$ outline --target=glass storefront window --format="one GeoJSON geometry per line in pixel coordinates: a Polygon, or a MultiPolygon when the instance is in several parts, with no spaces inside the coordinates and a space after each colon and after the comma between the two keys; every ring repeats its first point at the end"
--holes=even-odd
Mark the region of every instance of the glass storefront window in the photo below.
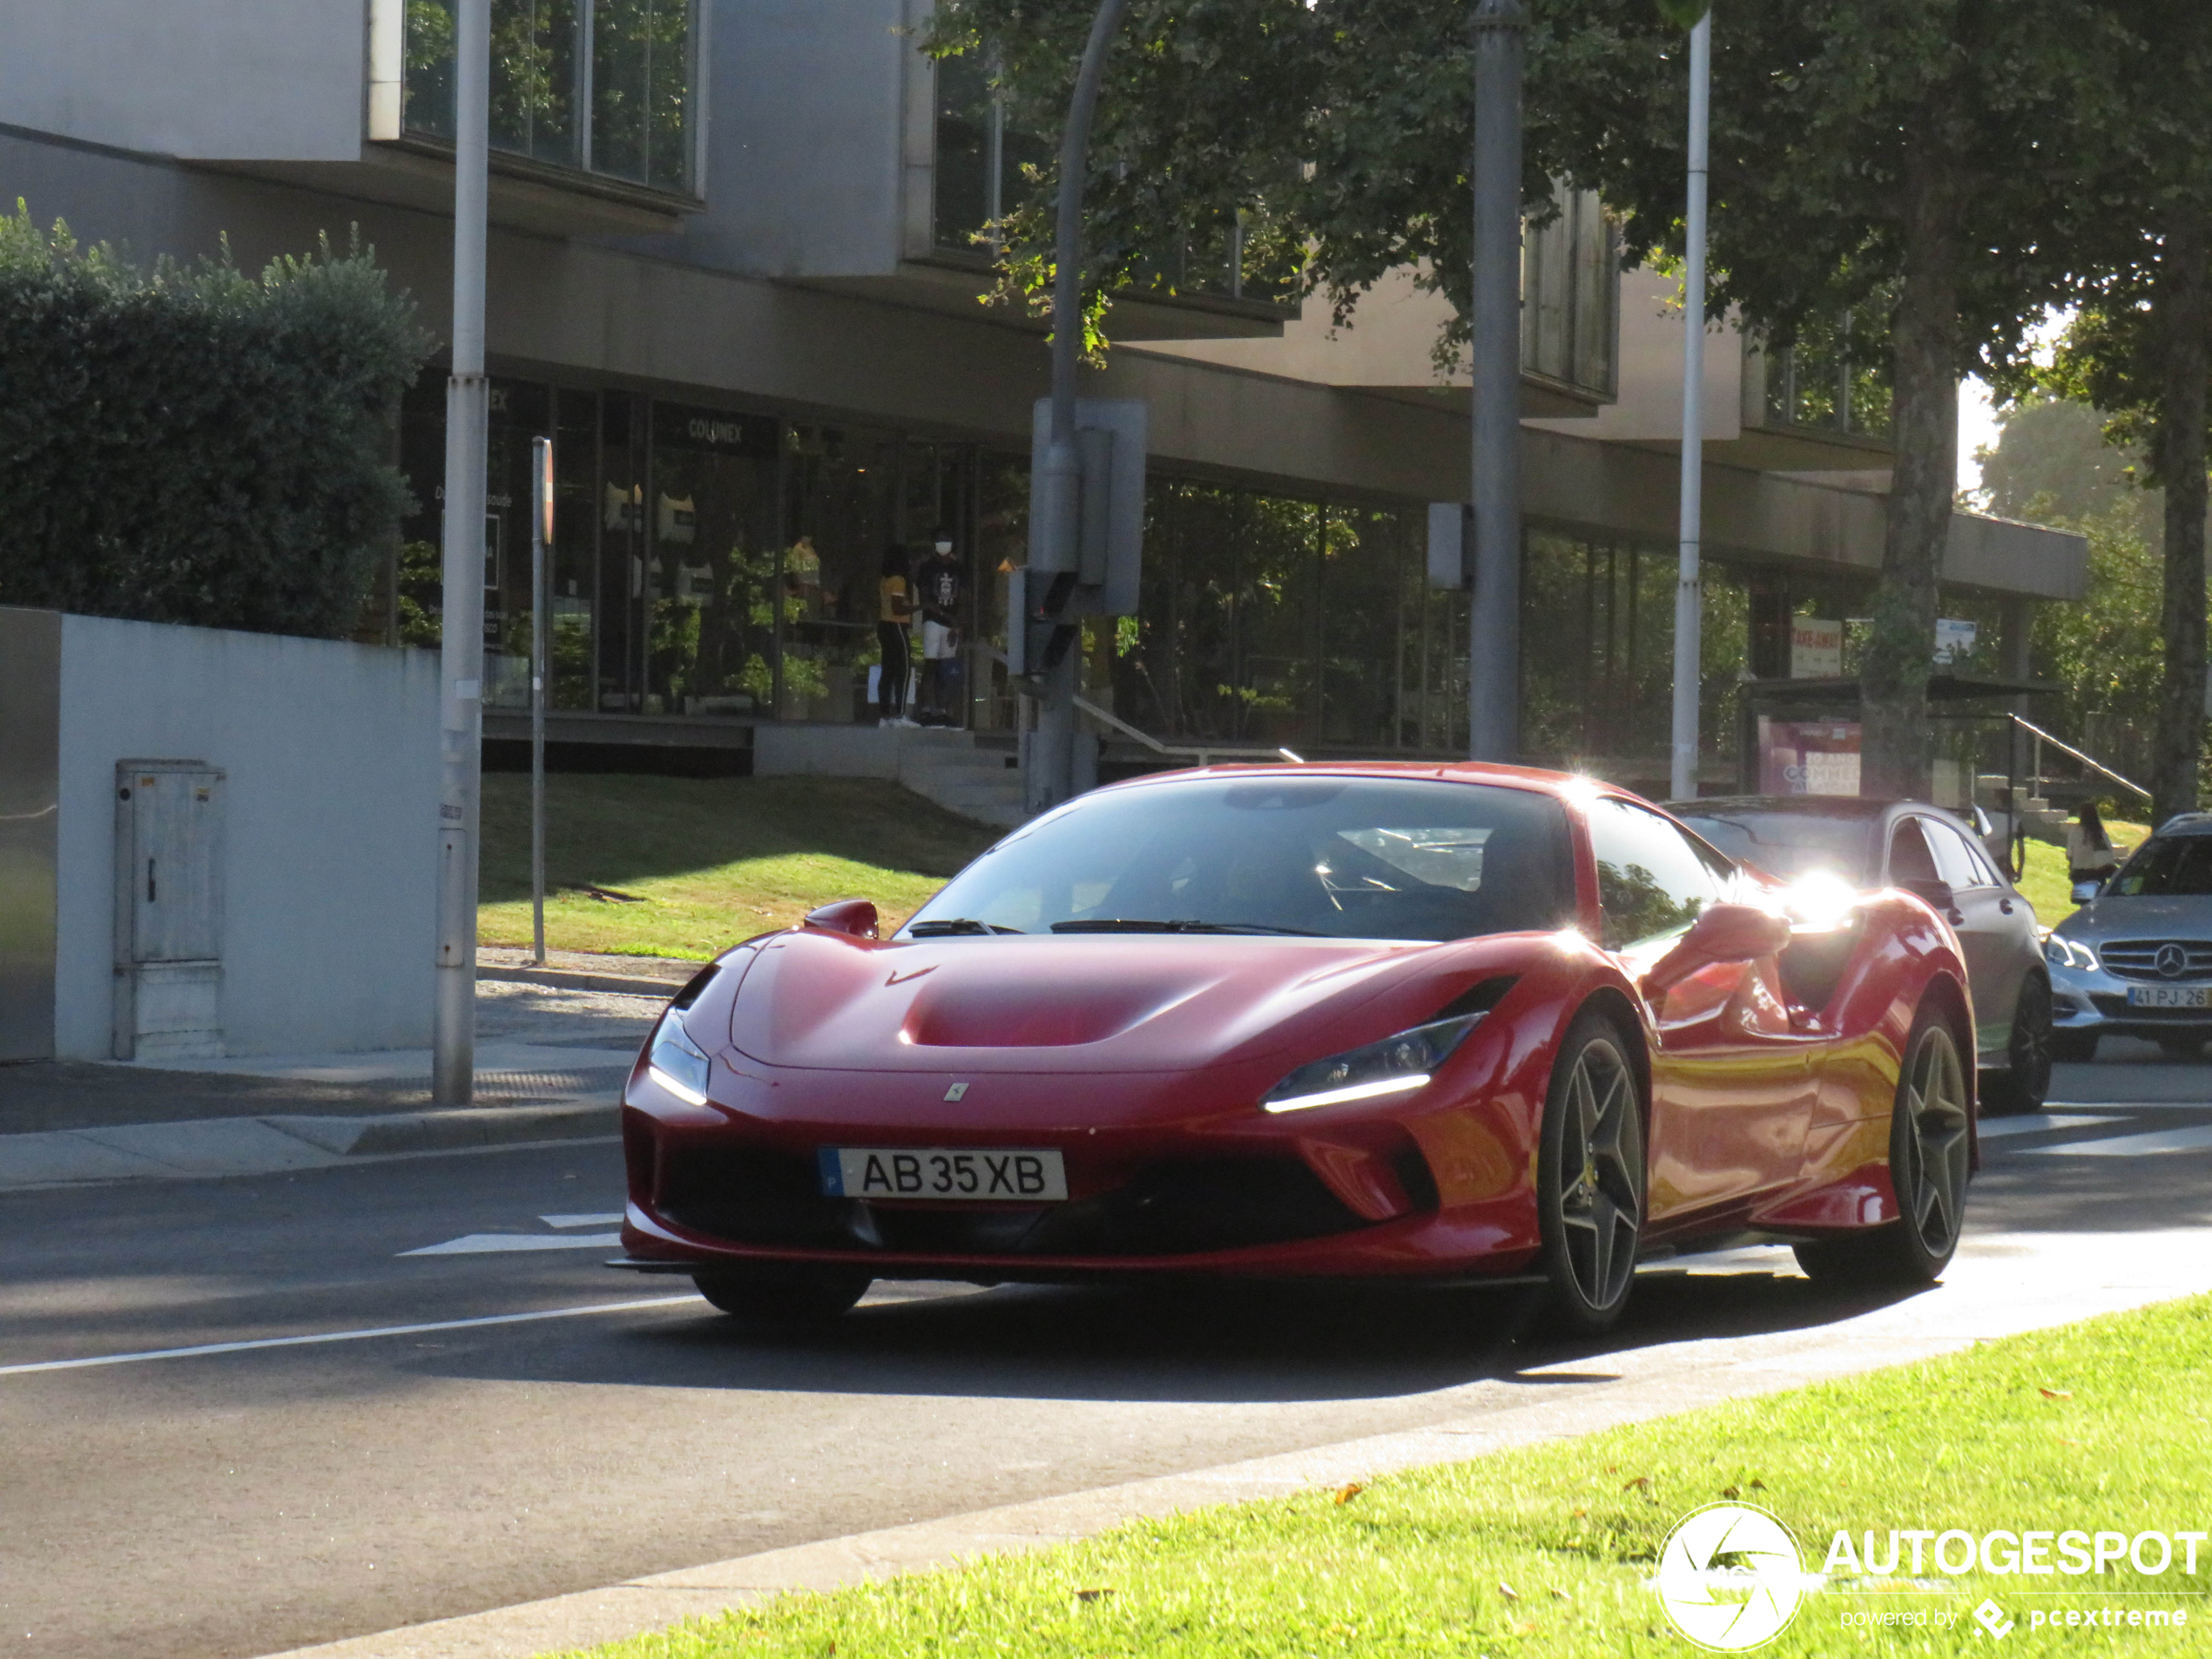
{"type": "Polygon", "coordinates": [[[646,635],[645,712],[761,716],[772,708],[780,559],[777,539],[775,484],[779,428],[775,421],[657,401],[653,408],[651,482],[644,505],[642,618],[646,635]]]}
{"type": "MultiPolygon", "coordinates": [[[[490,142],[496,148],[555,165],[602,173],[671,192],[696,196],[694,90],[697,28],[696,0],[492,0],[490,142]]],[[[450,142],[454,130],[454,0],[408,0],[404,125],[411,132],[450,142]]]]}

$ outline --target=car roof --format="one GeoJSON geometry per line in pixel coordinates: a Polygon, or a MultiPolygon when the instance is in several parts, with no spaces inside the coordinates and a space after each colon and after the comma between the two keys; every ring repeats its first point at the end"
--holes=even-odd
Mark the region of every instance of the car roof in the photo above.
{"type": "Polygon", "coordinates": [[[1893,799],[1837,796],[1779,795],[1719,797],[1664,803],[1667,811],[1683,817],[1731,812],[1753,812],[1838,819],[1871,819],[1883,815],[1894,806],[1907,806],[1934,811],[1927,803],[1893,799]]]}
{"type": "Polygon", "coordinates": [[[2212,835],[2212,813],[2186,813],[2175,815],[2156,829],[2157,837],[2180,836],[2198,837],[2212,835]]]}
{"type": "Polygon", "coordinates": [[[1477,761],[1318,761],[1224,764],[1140,775],[1102,786],[1098,792],[1206,779],[1312,778],[1317,776],[1353,776],[1498,785],[1561,797],[1585,798],[1592,790],[1639,799],[1631,792],[1578,773],[1477,761]]]}

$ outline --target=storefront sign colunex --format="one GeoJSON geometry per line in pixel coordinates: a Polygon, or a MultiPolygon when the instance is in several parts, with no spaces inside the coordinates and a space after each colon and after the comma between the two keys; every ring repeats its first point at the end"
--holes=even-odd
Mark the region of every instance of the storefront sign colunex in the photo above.
{"type": "Polygon", "coordinates": [[[1760,793],[1787,795],[1856,796],[1859,793],[1861,727],[1856,721],[1794,721],[1760,716],[1757,719],[1760,793]]]}
{"type": "Polygon", "coordinates": [[[653,407],[654,441],[656,445],[758,457],[772,457],[777,453],[779,422],[772,417],[692,407],[657,401],[653,407]]]}

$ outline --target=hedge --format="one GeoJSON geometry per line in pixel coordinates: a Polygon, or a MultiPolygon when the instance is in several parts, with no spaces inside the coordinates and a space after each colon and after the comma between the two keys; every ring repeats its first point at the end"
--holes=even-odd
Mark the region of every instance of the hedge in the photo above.
{"type": "Polygon", "coordinates": [[[334,252],[327,238],[311,255],[275,260],[254,280],[222,258],[138,268],[107,246],[81,247],[61,224],[42,232],[20,200],[14,216],[0,214],[0,604],[271,632],[341,637],[352,631],[409,496],[389,456],[399,393],[414,379],[430,343],[415,325],[413,302],[390,292],[370,249],[334,252]]]}

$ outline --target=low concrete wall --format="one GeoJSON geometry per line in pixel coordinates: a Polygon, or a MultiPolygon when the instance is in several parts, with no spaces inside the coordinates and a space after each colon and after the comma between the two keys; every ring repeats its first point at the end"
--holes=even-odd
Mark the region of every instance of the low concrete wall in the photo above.
{"type": "Polygon", "coordinates": [[[430,1042],[439,785],[437,658],[433,652],[70,616],[62,618],[55,1047],[61,1058],[105,1059],[111,1042],[115,763],[125,759],[198,759],[225,772],[221,1014],[226,1052],[256,1054],[426,1046],[430,1042]]]}

